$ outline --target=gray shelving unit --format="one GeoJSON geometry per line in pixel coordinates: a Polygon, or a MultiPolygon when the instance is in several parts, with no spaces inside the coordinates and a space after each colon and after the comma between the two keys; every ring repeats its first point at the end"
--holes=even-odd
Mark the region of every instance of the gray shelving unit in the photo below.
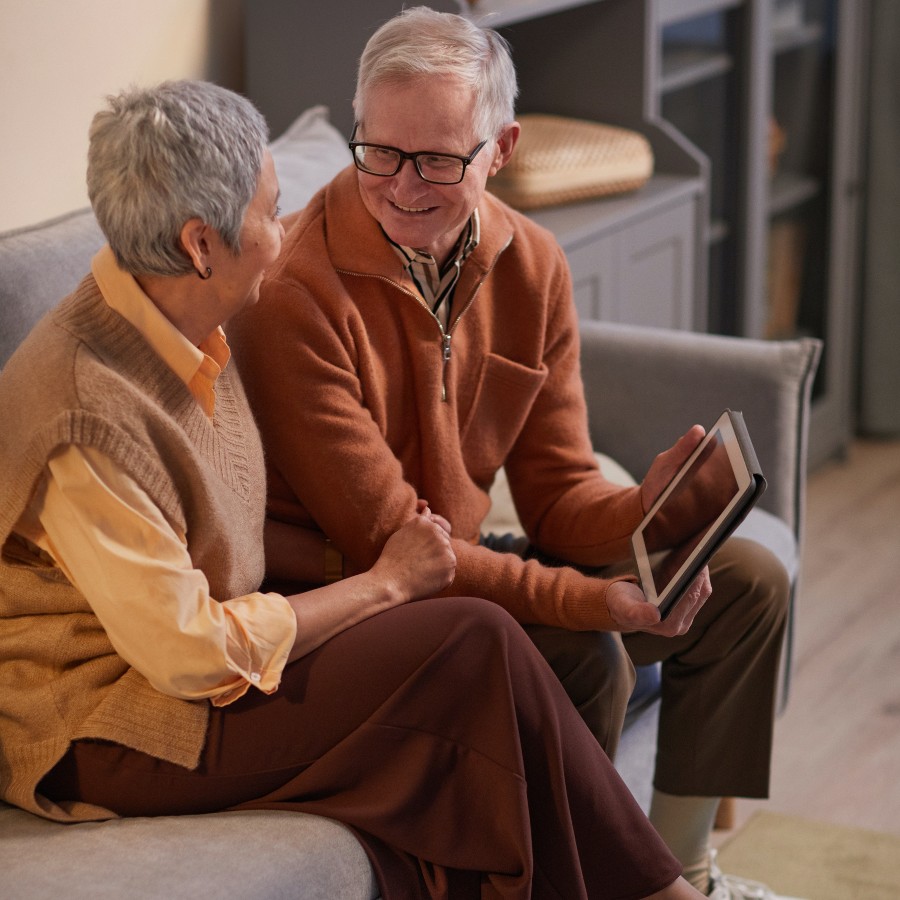
{"type": "Polygon", "coordinates": [[[814,388],[809,461],[814,465],[844,452],[854,430],[854,333],[858,304],[859,247],[864,55],[868,0],[656,0],[660,66],[658,113],[683,132],[710,161],[710,217],[708,253],[708,329],[718,332],[764,338],[813,335],[824,339],[826,349],[814,388]]]}
{"type": "MultiPolygon", "coordinates": [[[[520,81],[519,112],[545,112],[599,121],[638,130],[648,138],[654,152],[655,172],[649,183],[632,194],[538,211],[533,217],[555,233],[571,263],[576,300],[582,316],[684,329],[706,327],[705,255],[707,212],[705,159],[677,132],[651,112],[654,85],[647,52],[653,28],[653,4],[628,0],[483,0],[472,9],[450,0],[432,0],[433,7],[488,20],[511,41],[520,81]]],[[[306,106],[317,103],[329,104],[332,121],[348,135],[352,125],[351,100],[358,56],[371,30],[402,7],[400,0],[345,0],[317,9],[289,0],[260,0],[245,6],[247,45],[247,91],[265,113],[275,134],[306,106]]]]}
{"type": "MultiPolygon", "coordinates": [[[[811,443],[812,464],[843,451],[852,432],[853,333],[856,304],[860,116],[863,96],[861,51],[868,0],[479,0],[473,5],[452,0],[431,0],[431,6],[485,20],[510,40],[520,80],[519,112],[546,112],[620,125],[644,133],[653,148],[656,172],[648,184],[632,194],[540,210],[532,216],[555,233],[570,260],[578,308],[583,317],[758,337],[812,334],[825,339],[825,356],[815,388],[811,443]],[[784,136],[783,150],[772,152],[772,122],[784,136]]],[[[400,0],[339,0],[330,4],[302,4],[292,0],[255,0],[245,5],[247,93],[259,104],[276,134],[308,105],[327,103],[334,123],[349,135],[357,58],[372,29],[402,8],[400,0]]]]}
{"type": "Polygon", "coordinates": [[[512,45],[520,83],[519,112],[544,112],[607,123],[637,130],[648,138],[654,153],[654,174],[649,183],[634,193],[534,212],[532,217],[555,233],[566,253],[572,270],[576,303],[583,317],[680,329],[704,328],[707,320],[706,297],[707,160],[656,112],[654,101],[656,71],[651,39],[655,29],[653,4],[631,0],[603,0],[599,2],[511,2],[507,0],[480,0],[471,14],[499,29],[512,45]]]}

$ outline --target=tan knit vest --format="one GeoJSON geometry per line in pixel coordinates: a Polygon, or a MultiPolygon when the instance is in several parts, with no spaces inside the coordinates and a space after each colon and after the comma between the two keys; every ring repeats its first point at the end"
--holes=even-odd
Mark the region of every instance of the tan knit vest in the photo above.
{"type": "Polygon", "coordinates": [[[212,597],[226,599],[256,590],[264,574],[262,535],[265,508],[263,459],[258,434],[233,365],[218,378],[215,418],[208,419],[186,387],[128,322],[108,307],[90,275],[77,290],[39,323],[0,374],[0,576],[0,797],[39,814],[63,820],[107,817],[110,813],[78,803],[64,809],[35,794],[35,786],[77,737],[108,739],[189,768],[197,766],[204,743],[208,711],[207,701],[190,702],[162,695],[117,655],[86,601],[57,568],[34,557],[12,533],[54,448],[72,443],[98,448],[126,470],[187,535],[192,563],[207,575],[212,597]]]}

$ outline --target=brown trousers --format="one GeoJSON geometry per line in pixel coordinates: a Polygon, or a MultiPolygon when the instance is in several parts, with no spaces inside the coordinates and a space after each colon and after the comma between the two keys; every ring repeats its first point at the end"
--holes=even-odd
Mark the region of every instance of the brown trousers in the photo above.
{"type": "Polygon", "coordinates": [[[511,617],[496,605],[467,597],[416,602],[373,617],[347,630],[286,669],[280,689],[269,697],[253,690],[232,705],[213,710],[200,766],[193,772],[117,745],[80,740],[42,783],[40,792],[56,800],[80,798],[126,815],[161,815],[243,808],[274,808],[318,813],[344,822],[356,831],[372,859],[385,900],[413,898],[490,898],[566,900],[643,897],[675,881],[680,868],[649,824],[535,647],[511,617]]]}
{"type": "Polygon", "coordinates": [[[710,566],[712,594],[685,636],[667,639],[640,633],[625,635],[589,632],[572,632],[541,626],[526,626],[526,631],[553,668],[585,722],[612,759],[614,759],[634,678],[633,664],[662,663],[662,696],[654,787],[674,795],[764,797],[768,795],[778,673],[791,588],[785,570],[775,556],[754,541],[730,539],[716,555],[710,566]]]}

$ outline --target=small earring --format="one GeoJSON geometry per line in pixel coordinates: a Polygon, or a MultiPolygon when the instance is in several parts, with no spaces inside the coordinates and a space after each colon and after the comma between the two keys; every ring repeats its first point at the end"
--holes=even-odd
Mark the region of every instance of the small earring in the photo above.
{"type": "Polygon", "coordinates": [[[198,277],[202,280],[207,280],[211,277],[212,273],[211,267],[207,266],[205,270],[205,274],[199,271],[197,273],[198,277]]]}

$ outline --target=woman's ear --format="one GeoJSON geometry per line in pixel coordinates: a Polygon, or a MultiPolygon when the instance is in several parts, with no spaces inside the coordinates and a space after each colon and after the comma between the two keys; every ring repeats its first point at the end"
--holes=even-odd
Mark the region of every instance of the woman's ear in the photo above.
{"type": "Polygon", "coordinates": [[[515,121],[505,127],[496,140],[496,150],[489,173],[490,176],[496,175],[509,161],[519,137],[521,130],[520,122],[515,121]]]}
{"type": "Polygon", "coordinates": [[[210,233],[209,227],[200,217],[195,217],[188,220],[182,227],[180,234],[181,247],[190,258],[195,269],[200,276],[204,278],[210,263],[209,257],[211,250],[209,237],[210,233]]]}

